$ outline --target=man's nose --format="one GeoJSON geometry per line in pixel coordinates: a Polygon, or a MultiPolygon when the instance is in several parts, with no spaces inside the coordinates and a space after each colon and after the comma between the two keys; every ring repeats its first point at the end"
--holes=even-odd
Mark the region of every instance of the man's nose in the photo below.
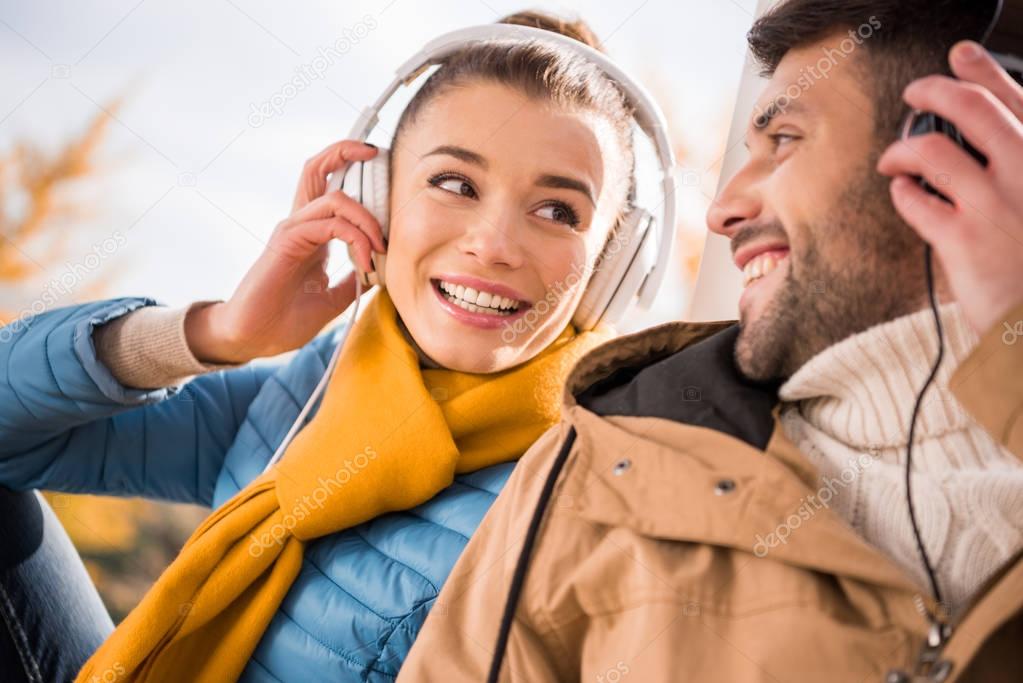
{"type": "Polygon", "coordinates": [[[706,217],[708,228],[715,233],[731,238],[736,230],[743,224],[757,220],[763,210],[763,205],[753,177],[753,168],[748,163],[734,175],[711,204],[706,217]]]}

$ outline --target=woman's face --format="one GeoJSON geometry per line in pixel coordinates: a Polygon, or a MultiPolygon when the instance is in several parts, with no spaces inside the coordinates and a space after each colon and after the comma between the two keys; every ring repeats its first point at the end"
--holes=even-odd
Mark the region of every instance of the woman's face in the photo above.
{"type": "Polygon", "coordinates": [[[625,166],[612,125],[594,114],[566,111],[496,83],[476,82],[448,89],[425,105],[399,136],[392,153],[391,214],[386,267],[387,288],[401,318],[424,353],[443,367],[480,374],[499,371],[530,360],[548,346],[571,320],[593,264],[608,237],[622,200],[625,166]]]}

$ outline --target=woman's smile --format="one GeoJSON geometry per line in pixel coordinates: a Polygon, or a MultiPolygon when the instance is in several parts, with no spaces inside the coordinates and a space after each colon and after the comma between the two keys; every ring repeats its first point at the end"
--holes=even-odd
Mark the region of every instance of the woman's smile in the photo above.
{"type": "Polygon", "coordinates": [[[493,329],[504,325],[522,316],[531,307],[531,303],[519,292],[505,285],[469,276],[446,274],[430,280],[430,284],[442,309],[461,323],[484,329],[493,329]]]}
{"type": "Polygon", "coordinates": [[[386,288],[410,334],[425,355],[439,365],[464,372],[486,374],[515,367],[537,356],[570,325],[586,283],[576,277],[580,269],[595,262],[615,223],[629,186],[628,150],[607,118],[538,100],[523,101],[518,89],[484,79],[442,91],[400,131],[400,144],[392,145],[390,198],[391,212],[386,270],[386,288]],[[514,335],[503,333],[510,324],[520,331],[514,335]],[[557,287],[558,297],[548,296],[557,287]]]}

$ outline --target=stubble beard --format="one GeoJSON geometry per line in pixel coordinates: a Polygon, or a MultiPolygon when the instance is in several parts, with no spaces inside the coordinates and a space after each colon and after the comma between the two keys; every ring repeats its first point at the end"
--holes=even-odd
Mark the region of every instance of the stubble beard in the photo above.
{"type": "Polygon", "coordinates": [[[872,165],[829,211],[822,213],[829,218],[826,225],[803,225],[798,232],[802,239],[797,251],[793,244],[785,277],[763,314],[751,323],[740,322],[741,331],[736,344],[735,358],[739,371],[749,379],[760,382],[786,380],[812,357],[845,338],[892,319],[919,310],[925,291],[922,241],[898,215],[889,198],[888,179],[875,173],[872,165]]]}

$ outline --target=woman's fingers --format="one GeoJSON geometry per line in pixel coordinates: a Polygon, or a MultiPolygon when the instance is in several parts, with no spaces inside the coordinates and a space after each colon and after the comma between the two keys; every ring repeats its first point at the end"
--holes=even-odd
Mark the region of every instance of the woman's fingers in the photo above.
{"type": "Polygon", "coordinates": [[[306,221],[282,233],[279,237],[279,244],[274,246],[276,250],[300,259],[307,259],[332,239],[338,239],[348,244],[354,253],[358,266],[366,272],[371,272],[373,268],[371,259],[372,247],[369,237],[356,225],[341,217],[331,217],[306,221]]]}
{"type": "Polygon", "coordinates": [[[336,284],[335,286],[328,289],[332,304],[336,310],[341,311],[346,310],[348,306],[354,300],[356,292],[356,281],[357,273],[353,271],[336,284]]]}
{"type": "Polygon", "coordinates": [[[331,145],[305,162],[292,209],[296,211],[318,197],[324,195],[329,174],[343,167],[350,161],[363,161],[373,158],[378,151],[374,146],[355,140],[344,140],[331,145]]]}
{"type": "Polygon", "coordinates": [[[308,221],[332,217],[342,218],[360,228],[370,240],[374,250],[383,254],[386,250],[380,225],[370,212],[359,203],[342,192],[338,191],[329,193],[313,200],[283,221],[281,225],[284,231],[292,229],[296,226],[308,221]]]}

